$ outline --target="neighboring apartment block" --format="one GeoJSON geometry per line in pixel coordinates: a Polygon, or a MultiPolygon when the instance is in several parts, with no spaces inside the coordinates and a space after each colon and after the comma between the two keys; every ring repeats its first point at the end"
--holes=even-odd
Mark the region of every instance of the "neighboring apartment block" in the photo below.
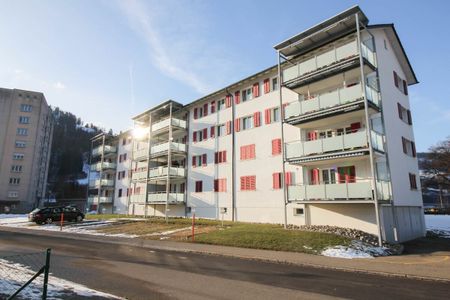
{"type": "Polygon", "coordinates": [[[46,196],[46,184],[51,148],[53,125],[52,113],[42,93],[15,89],[8,89],[0,88],[0,213],[7,212],[14,212],[21,213],[28,212],[39,205],[46,196]]]}
{"type": "Polygon", "coordinates": [[[421,194],[408,94],[408,86],[418,82],[393,25],[369,25],[367,17],[355,6],[275,46],[279,60],[278,64],[186,105],[169,100],[133,118],[135,125],[131,150],[131,179],[128,191],[128,213],[151,216],[190,216],[195,213],[199,217],[252,222],[262,222],[304,225],[328,225],[354,228],[375,234],[387,241],[403,241],[422,236],[425,232],[421,194]]]}

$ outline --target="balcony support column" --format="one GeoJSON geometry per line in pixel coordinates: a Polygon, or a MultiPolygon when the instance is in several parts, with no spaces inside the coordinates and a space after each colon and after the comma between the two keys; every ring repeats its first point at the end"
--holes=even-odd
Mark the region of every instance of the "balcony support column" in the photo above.
{"type": "Polygon", "coordinates": [[[382,233],[381,229],[378,199],[376,184],[376,176],[374,166],[374,158],[371,137],[370,135],[371,131],[371,125],[369,116],[368,105],[368,101],[366,95],[366,85],[364,73],[364,62],[362,54],[360,25],[359,21],[359,17],[357,13],[355,15],[355,19],[357,31],[357,43],[359,55],[360,67],[361,80],[362,94],[364,98],[364,104],[366,124],[366,132],[369,148],[369,156],[372,178],[373,184],[372,184],[374,192],[373,195],[374,195],[373,199],[375,210],[376,220],[378,232],[378,240],[379,246],[382,246],[382,233]]]}
{"type": "Polygon", "coordinates": [[[282,148],[281,146],[282,162],[282,172],[283,176],[282,180],[283,198],[283,218],[284,228],[287,229],[287,206],[288,198],[287,189],[285,181],[286,175],[286,169],[285,164],[286,160],[284,132],[284,115],[285,115],[283,106],[282,97],[282,91],[283,85],[281,69],[281,55],[280,50],[277,51],[278,59],[278,64],[279,98],[279,102],[281,119],[280,123],[281,131],[281,142],[282,148]]]}
{"type": "MultiPolygon", "coordinates": [[[[102,152],[101,157],[100,168],[99,177],[100,181],[98,189],[98,199],[100,199],[101,193],[102,180],[103,170],[103,166],[105,151],[105,135],[103,135],[102,140],[102,152]]],[[[99,213],[100,205],[100,201],[98,201],[97,209],[97,213],[99,213]]]]}
{"type": "Polygon", "coordinates": [[[147,163],[147,167],[146,169],[147,175],[145,179],[145,187],[144,191],[145,191],[144,211],[144,216],[146,219],[147,215],[147,211],[148,195],[148,187],[149,183],[148,180],[150,169],[150,164],[151,146],[152,126],[152,114],[153,113],[149,112],[149,124],[148,141],[147,145],[148,149],[147,163]]]}
{"type": "Polygon", "coordinates": [[[172,135],[172,103],[170,103],[169,108],[169,127],[168,146],[169,144],[168,151],[167,174],[166,187],[166,193],[165,214],[165,218],[167,224],[168,222],[168,214],[167,216],[168,210],[168,206],[170,194],[170,177],[171,159],[171,155],[172,135]]]}

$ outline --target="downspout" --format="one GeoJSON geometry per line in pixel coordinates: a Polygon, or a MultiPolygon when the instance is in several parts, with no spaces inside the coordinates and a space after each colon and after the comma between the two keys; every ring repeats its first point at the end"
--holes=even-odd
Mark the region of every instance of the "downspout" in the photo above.
{"type": "Polygon", "coordinates": [[[378,240],[379,246],[382,246],[382,235],[380,223],[380,219],[379,210],[377,189],[375,173],[374,165],[373,152],[371,137],[371,126],[368,109],[368,101],[366,95],[366,86],[364,72],[364,63],[362,55],[359,19],[357,12],[355,18],[357,30],[357,42],[359,55],[361,79],[362,94],[364,98],[364,106],[366,122],[366,134],[368,142],[369,148],[369,157],[372,176],[373,185],[374,191],[373,193],[374,197],[374,203],[376,218],[378,233],[378,240]]]}
{"type": "Polygon", "coordinates": [[[103,167],[105,151],[105,134],[103,134],[102,141],[102,151],[100,167],[99,181],[98,194],[98,200],[97,213],[99,213],[100,207],[100,200],[101,194],[102,188],[101,190],[102,183],[103,167]]]}
{"type": "Polygon", "coordinates": [[[278,57],[278,75],[279,95],[280,115],[281,119],[280,123],[281,129],[281,142],[282,148],[281,146],[282,156],[282,172],[283,176],[282,180],[283,198],[283,218],[284,228],[287,229],[287,191],[285,179],[286,178],[285,171],[285,150],[284,127],[284,113],[282,99],[282,82],[281,65],[281,61],[280,50],[277,51],[278,57]]]}
{"type": "MultiPolygon", "coordinates": [[[[232,96],[231,98],[231,106],[232,118],[231,123],[232,145],[232,178],[231,182],[232,188],[232,197],[231,201],[232,207],[232,220],[233,222],[237,220],[236,203],[237,192],[236,187],[236,182],[235,184],[236,178],[236,160],[235,147],[236,143],[235,128],[234,129],[235,121],[235,100],[232,96]]],[[[227,89],[226,91],[227,95],[227,96],[231,95],[227,89]]]]}
{"type": "Polygon", "coordinates": [[[171,160],[171,156],[172,136],[172,103],[171,101],[169,108],[169,124],[168,149],[168,157],[167,168],[166,189],[166,194],[165,213],[165,217],[166,223],[168,222],[168,218],[167,214],[168,210],[168,205],[170,193],[170,188],[169,190],[170,184],[170,176],[171,160]]]}

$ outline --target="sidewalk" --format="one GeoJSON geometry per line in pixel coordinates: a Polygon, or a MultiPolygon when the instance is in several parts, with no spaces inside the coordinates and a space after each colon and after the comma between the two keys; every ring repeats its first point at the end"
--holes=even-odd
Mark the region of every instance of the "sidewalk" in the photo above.
{"type": "Polygon", "coordinates": [[[16,228],[0,227],[1,231],[18,232],[41,236],[53,236],[62,238],[136,246],[157,250],[200,253],[212,255],[219,255],[273,262],[342,270],[347,271],[386,275],[387,276],[405,277],[429,280],[437,280],[450,282],[450,250],[423,254],[414,254],[398,256],[382,257],[371,259],[342,259],[299,253],[252,249],[181,242],[147,240],[135,238],[110,237],[60,232],[40,231],[21,228],[16,228]]]}

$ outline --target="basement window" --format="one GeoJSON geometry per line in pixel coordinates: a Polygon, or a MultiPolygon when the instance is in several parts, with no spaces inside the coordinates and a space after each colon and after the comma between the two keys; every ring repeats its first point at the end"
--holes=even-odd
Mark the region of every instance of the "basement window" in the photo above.
{"type": "Polygon", "coordinates": [[[302,208],[294,208],[294,215],[297,216],[304,215],[304,209],[302,208]]]}

